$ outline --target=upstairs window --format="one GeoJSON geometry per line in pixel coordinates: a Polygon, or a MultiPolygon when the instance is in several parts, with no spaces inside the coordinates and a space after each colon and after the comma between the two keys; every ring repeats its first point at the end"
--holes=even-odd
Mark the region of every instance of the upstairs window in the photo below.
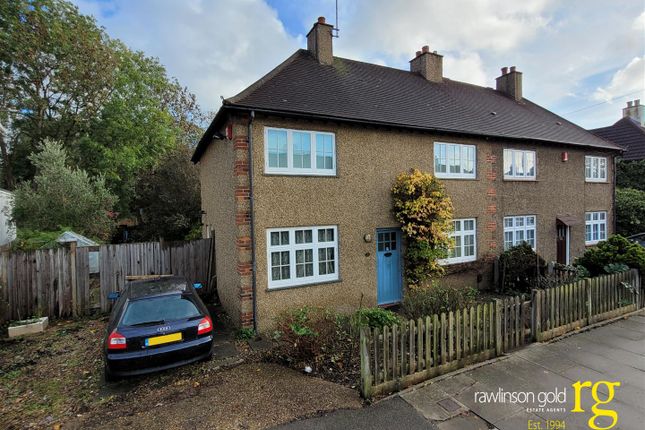
{"type": "Polygon", "coordinates": [[[585,156],[585,178],[587,182],[607,182],[607,157],[585,156]]]}
{"type": "Polygon", "coordinates": [[[335,136],[333,133],[271,128],[265,128],[265,173],[272,174],[332,176],[336,174],[335,136]]]}
{"type": "Polygon", "coordinates": [[[535,180],[536,176],[536,151],[509,149],[504,149],[504,179],[519,180],[535,180]]]}
{"type": "Polygon", "coordinates": [[[469,145],[446,143],[437,142],[434,144],[435,176],[439,178],[453,178],[476,179],[476,147],[473,145],[469,145]]]}

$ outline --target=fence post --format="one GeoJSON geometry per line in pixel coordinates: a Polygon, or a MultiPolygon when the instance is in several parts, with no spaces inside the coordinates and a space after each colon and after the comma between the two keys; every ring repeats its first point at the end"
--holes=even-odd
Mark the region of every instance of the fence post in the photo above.
{"type": "Polygon", "coordinates": [[[76,270],[77,264],[76,260],[77,252],[77,242],[69,242],[70,273],[70,279],[72,294],[72,304],[71,309],[74,317],[78,317],[78,302],[77,275],[76,270]]]}
{"type": "Polygon", "coordinates": [[[586,307],[587,325],[591,325],[593,316],[592,315],[592,294],[591,281],[589,278],[585,278],[584,281],[586,297],[586,307]]]}
{"type": "Polygon", "coordinates": [[[370,368],[370,363],[368,339],[367,328],[363,326],[360,330],[360,355],[361,377],[361,391],[364,398],[367,399],[371,398],[372,390],[372,380],[370,368]]]}
{"type": "Polygon", "coordinates": [[[495,334],[496,356],[502,356],[502,321],[501,316],[502,308],[501,299],[495,299],[495,325],[496,329],[495,334]]]}
{"type": "Polygon", "coordinates": [[[534,289],[532,292],[532,297],[531,301],[532,313],[531,327],[532,335],[534,341],[541,342],[541,334],[542,330],[541,326],[542,310],[542,294],[541,290],[534,289]]]}

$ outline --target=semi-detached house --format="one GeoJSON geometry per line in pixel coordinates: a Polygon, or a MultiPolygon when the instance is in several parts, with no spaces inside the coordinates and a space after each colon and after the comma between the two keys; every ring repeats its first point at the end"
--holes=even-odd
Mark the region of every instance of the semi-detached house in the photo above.
{"type": "Polygon", "coordinates": [[[425,47],[411,60],[407,71],[332,56],[332,27],[320,17],[307,36],[307,50],[299,50],[264,77],[233,98],[227,98],[195,150],[193,161],[200,166],[204,233],[215,238],[217,283],[220,300],[237,325],[270,329],[276,315],[286,309],[305,305],[324,306],[347,312],[361,306],[387,305],[401,300],[404,290],[402,275],[402,237],[392,213],[391,187],[397,174],[415,167],[441,177],[454,203],[454,248],[445,263],[448,276],[441,281],[455,285],[483,287],[491,283],[492,261],[505,248],[526,241],[546,259],[566,263],[614,231],[614,159],[621,149],[522,97],[522,72],[504,67],[494,89],[455,81],[443,76],[442,56],[425,47]]]}

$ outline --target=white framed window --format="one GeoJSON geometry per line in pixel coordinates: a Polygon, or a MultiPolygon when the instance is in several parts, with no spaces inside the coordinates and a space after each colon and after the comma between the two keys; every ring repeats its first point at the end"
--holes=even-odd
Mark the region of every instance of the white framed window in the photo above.
{"type": "Polygon", "coordinates": [[[336,174],[336,161],[335,138],[334,133],[285,129],[265,127],[265,173],[272,174],[332,176],[336,174]]]}
{"type": "Polygon", "coordinates": [[[338,280],[338,235],[336,226],[321,226],[314,227],[276,228],[267,230],[268,289],[304,285],[338,280]]]}
{"type": "Polygon", "coordinates": [[[585,156],[585,178],[586,182],[607,182],[607,157],[589,156],[585,156]]]}
{"type": "Polygon", "coordinates": [[[504,250],[520,244],[524,242],[528,243],[533,249],[536,249],[536,215],[527,215],[525,216],[514,216],[504,217],[504,250]]]}
{"type": "Polygon", "coordinates": [[[476,149],[475,145],[470,145],[436,142],[434,144],[434,164],[435,176],[439,178],[455,178],[476,179],[476,149]]]}
{"type": "Polygon", "coordinates": [[[476,239],[477,234],[476,229],[476,219],[455,219],[453,222],[453,229],[449,236],[454,240],[453,246],[449,251],[449,257],[440,261],[441,264],[453,264],[473,261],[477,260],[476,239]]]}
{"type": "Polygon", "coordinates": [[[536,176],[536,152],[528,150],[504,149],[504,179],[523,180],[535,180],[536,176]]]}
{"type": "Polygon", "coordinates": [[[606,240],[607,236],[607,212],[603,211],[599,211],[595,212],[585,212],[585,245],[594,245],[601,241],[606,240]]]}

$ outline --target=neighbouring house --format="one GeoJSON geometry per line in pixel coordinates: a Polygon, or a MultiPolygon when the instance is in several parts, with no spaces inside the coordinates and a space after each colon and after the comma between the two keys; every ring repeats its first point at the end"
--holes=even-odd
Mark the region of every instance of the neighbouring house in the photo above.
{"type": "Polygon", "coordinates": [[[623,110],[623,117],[612,125],[605,127],[589,130],[592,134],[612,142],[625,149],[621,159],[625,161],[636,161],[645,159],[645,106],[641,104],[639,99],[627,102],[627,106],[623,110]]]}
{"type": "Polygon", "coordinates": [[[504,66],[494,89],[451,80],[443,75],[442,56],[424,46],[411,61],[408,71],[333,56],[332,27],[321,17],[307,35],[307,49],[298,51],[240,94],[225,100],[194,152],[193,161],[200,165],[204,234],[215,237],[218,291],[222,304],[237,324],[268,330],[281,310],[307,305],[326,306],[340,311],[399,302],[403,296],[401,233],[392,214],[391,187],[397,175],[414,167],[441,177],[454,203],[454,236],[456,245],[446,263],[448,275],[440,282],[484,288],[492,282],[492,261],[504,249],[525,241],[547,259],[566,263],[614,231],[614,159],[621,149],[522,97],[522,72],[504,66]]]}
{"type": "Polygon", "coordinates": [[[12,242],[16,237],[16,229],[15,225],[11,220],[11,213],[13,209],[13,193],[4,189],[0,189],[0,246],[5,246],[12,242]]]}

